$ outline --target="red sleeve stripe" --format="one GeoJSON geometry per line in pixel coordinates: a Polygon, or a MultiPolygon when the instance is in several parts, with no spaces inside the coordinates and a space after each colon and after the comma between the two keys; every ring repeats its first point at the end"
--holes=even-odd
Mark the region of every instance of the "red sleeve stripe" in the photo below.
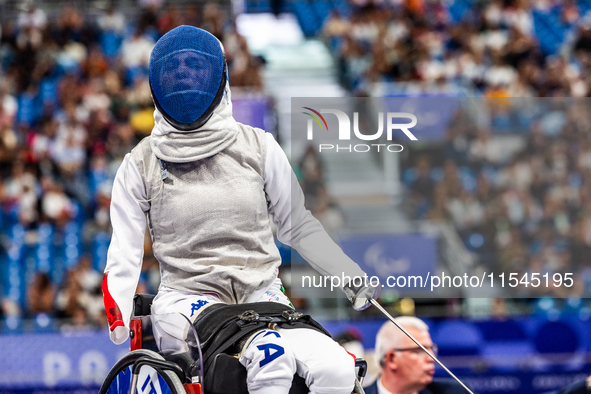
{"type": "Polygon", "coordinates": [[[125,326],[122,318],[122,314],[117,304],[109,292],[107,280],[108,276],[108,272],[104,274],[102,286],[103,295],[103,299],[109,325],[110,331],[112,331],[118,326],[125,326]]]}
{"type": "Polygon", "coordinates": [[[357,361],[357,357],[352,353],[351,353],[345,349],[345,350],[353,359],[355,364],[357,361]]]}

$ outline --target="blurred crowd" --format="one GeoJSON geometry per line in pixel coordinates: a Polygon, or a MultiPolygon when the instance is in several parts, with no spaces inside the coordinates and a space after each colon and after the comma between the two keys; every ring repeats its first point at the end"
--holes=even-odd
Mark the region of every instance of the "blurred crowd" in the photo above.
{"type": "Polygon", "coordinates": [[[334,10],[324,24],[323,33],[338,61],[342,82],[358,95],[369,94],[373,82],[413,83],[431,89],[452,84],[464,87],[471,94],[514,97],[533,96],[587,96],[590,91],[591,59],[591,15],[586,13],[586,2],[541,0],[495,0],[491,1],[435,0],[404,0],[392,1],[354,0],[350,16],[334,10]]]}
{"type": "Polygon", "coordinates": [[[334,9],[324,23],[322,34],[337,60],[341,81],[355,96],[371,95],[375,83],[392,82],[399,86],[413,86],[416,93],[455,91],[449,87],[461,87],[467,95],[489,97],[480,102],[482,112],[491,115],[485,127],[466,111],[459,111],[449,128],[444,144],[424,147],[411,155],[403,179],[411,191],[413,215],[420,219],[451,220],[468,249],[476,253],[483,266],[497,272],[531,273],[574,273],[575,287],[527,288],[521,283],[516,294],[532,296],[589,296],[591,289],[591,263],[587,257],[591,251],[591,151],[589,106],[584,100],[526,101],[538,97],[585,97],[591,95],[591,10],[586,1],[518,0],[469,1],[457,0],[401,0],[395,1],[358,0],[350,2],[350,13],[334,9]],[[508,101],[503,97],[521,97],[525,99],[508,101]]]}
{"type": "Polygon", "coordinates": [[[531,99],[496,99],[481,100],[477,111],[483,113],[488,108],[503,108],[504,116],[518,115],[527,107],[531,117],[519,133],[477,125],[466,110],[459,110],[448,129],[446,141],[428,154],[418,155],[405,171],[405,181],[410,190],[414,217],[435,220],[447,220],[453,223],[468,249],[476,253],[480,261],[489,271],[518,273],[520,280],[525,273],[553,274],[573,273],[574,287],[555,286],[533,288],[520,284],[517,294],[533,296],[570,296],[589,297],[591,289],[591,161],[591,104],[588,100],[571,98],[531,99]]]}
{"type": "Polygon", "coordinates": [[[305,206],[320,222],[328,233],[332,233],[341,230],[346,218],[344,214],[335,201],[328,193],[327,188],[324,171],[324,166],[321,156],[313,145],[309,145],[297,164],[296,170],[305,198],[305,206]]]}
{"type": "MultiPolygon", "coordinates": [[[[591,91],[591,23],[586,2],[541,0],[466,1],[462,0],[355,0],[347,3],[348,14],[334,9],[326,20],[322,32],[336,58],[341,81],[354,95],[368,95],[374,82],[409,83],[428,88],[451,85],[466,87],[469,92],[490,98],[491,123],[488,128],[474,122],[467,112],[459,111],[436,155],[425,155],[407,164],[404,180],[411,189],[414,217],[451,220],[468,248],[477,254],[480,261],[500,272],[576,272],[574,293],[586,296],[591,285],[591,266],[584,257],[591,251],[591,140],[588,135],[591,119],[585,101],[549,101],[537,104],[529,117],[522,119],[524,103],[504,102],[500,97],[587,96],[591,91]],[[548,38],[540,36],[538,18],[555,16],[555,27],[565,35],[555,47],[547,46],[548,38]],[[506,120],[517,123],[517,138],[506,120]]],[[[150,51],[159,37],[181,23],[206,28],[222,41],[228,62],[231,87],[263,90],[261,71],[265,61],[249,53],[246,39],[237,33],[232,17],[216,3],[177,5],[159,0],[138,0],[135,10],[120,10],[117,2],[97,2],[91,17],[69,2],[55,14],[48,14],[41,2],[24,0],[17,18],[1,18],[0,45],[0,257],[1,316],[34,317],[41,315],[70,319],[73,325],[104,324],[100,287],[103,260],[98,259],[89,246],[110,232],[109,213],[111,182],[125,154],[152,130],[153,109],[147,72],[150,51]],[[74,228],[82,243],[74,264],[66,265],[64,275],[54,275],[42,264],[23,276],[30,284],[20,299],[8,294],[8,256],[16,243],[15,234],[22,234],[22,244],[31,246],[39,243],[39,227],[50,224],[52,236],[64,238],[68,228],[74,228]]],[[[322,163],[315,149],[308,149],[295,167],[305,195],[307,206],[329,232],[341,228],[346,218],[327,192],[322,163]]],[[[158,265],[147,242],[139,292],[156,292],[159,280],[158,265]]]]}
{"type": "MultiPolygon", "coordinates": [[[[31,278],[25,301],[12,295],[3,299],[0,316],[34,317],[39,314],[70,319],[76,324],[103,324],[101,285],[103,262],[87,250],[98,235],[110,232],[109,209],[112,180],[124,156],[143,137],[149,135],[153,125],[153,106],[148,79],[148,64],[151,50],[158,38],[176,26],[188,24],[207,29],[223,42],[228,63],[230,84],[235,88],[262,89],[261,71],[262,61],[249,53],[245,38],[237,33],[231,16],[216,3],[180,6],[173,4],[164,6],[162,1],[139,1],[135,10],[119,10],[116,1],[95,4],[105,6],[91,16],[76,8],[76,2],[68,2],[54,15],[47,14],[41,2],[26,0],[20,3],[21,9],[16,19],[2,18],[0,41],[0,226],[2,230],[0,249],[1,280],[2,295],[8,294],[9,273],[7,253],[16,244],[26,248],[39,242],[38,227],[49,223],[55,237],[63,236],[70,223],[77,223],[75,236],[83,240],[78,262],[69,268],[59,280],[46,267],[35,266],[35,272],[20,276],[31,278]],[[21,244],[15,239],[16,227],[23,229],[21,244]],[[138,16],[130,19],[129,11],[138,16]]],[[[147,245],[141,290],[155,293],[158,283],[158,266],[147,245]]]]}

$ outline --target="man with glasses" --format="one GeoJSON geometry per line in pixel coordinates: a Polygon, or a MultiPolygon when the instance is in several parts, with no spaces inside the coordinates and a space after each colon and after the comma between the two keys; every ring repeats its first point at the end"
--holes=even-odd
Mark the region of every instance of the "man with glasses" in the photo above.
{"type": "MultiPolygon", "coordinates": [[[[409,338],[392,323],[388,321],[382,326],[377,335],[375,352],[376,358],[380,362],[381,373],[374,383],[365,389],[365,394],[463,394],[467,391],[454,381],[432,381],[435,370],[435,362],[409,338]]],[[[395,320],[414,337],[418,342],[436,356],[437,347],[432,341],[429,333],[427,324],[415,317],[409,316],[402,316],[395,320]]]]}
{"type": "MultiPolygon", "coordinates": [[[[435,369],[435,362],[397,327],[392,323],[388,321],[380,329],[376,337],[375,356],[380,363],[381,373],[371,385],[365,388],[365,394],[466,394],[467,392],[462,386],[452,380],[432,380],[435,369]]],[[[432,342],[427,324],[418,318],[409,316],[396,317],[396,321],[406,330],[422,345],[433,354],[437,356],[437,346],[432,342]]],[[[559,391],[546,394],[584,394],[591,393],[591,376],[586,380],[577,381],[559,391]]]]}

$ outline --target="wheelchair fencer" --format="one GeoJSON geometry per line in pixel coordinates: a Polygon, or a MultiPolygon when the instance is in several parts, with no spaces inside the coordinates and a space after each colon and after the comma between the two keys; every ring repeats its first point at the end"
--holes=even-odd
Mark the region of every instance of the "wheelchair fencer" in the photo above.
{"type": "MultiPolygon", "coordinates": [[[[163,316],[150,315],[150,308],[154,295],[135,295],[134,300],[134,317],[130,323],[131,352],[122,357],[109,372],[98,394],[186,393],[191,394],[248,394],[246,369],[238,360],[238,356],[253,337],[263,330],[298,328],[312,329],[331,336],[322,326],[310,317],[279,303],[263,302],[237,305],[215,304],[210,306],[192,322],[180,313],[163,316]]],[[[353,394],[365,394],[360,384],[367,370],[366,360],[356,358],[357,375],[353,394]]],[[[309,392],[304,379],[295,373],[289,394],[304,394],[309,392]]]]}

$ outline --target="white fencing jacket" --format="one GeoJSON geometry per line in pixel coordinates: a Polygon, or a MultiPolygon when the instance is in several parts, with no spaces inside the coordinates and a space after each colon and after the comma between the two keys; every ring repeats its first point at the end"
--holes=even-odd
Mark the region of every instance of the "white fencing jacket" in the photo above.
{"type": "Polygon", "coordinates": [[[116,344],[127,340],[134,294],[139,280],[143,257],[145,227],[149,227],[155,257],[159,260],[162,279],[161,287],[191,293],[213,293],[226,303],[242,303],[253,293],[270,285],[277,277],[280,258],[272,236],[270,216],[277,227],[278,241],[295,248],[320,274],[351,277],[364,275],[360,267],[343,253],[327,234],[320,223],[304,207],[304,196],[286,155],[271,135],[261,130],[235,122],[231,114],[231,102],[228,89],[226,95],[208,122],[200,130],[185,132],[173,129],[156,109],[156,124],[151,136],[143,140],[125,158],[116,175],[112,191],[111,216],[113,231],[103,283],[104,300],[112,339],[116,344]],[[167,178],[162,180],[162,166],[166,166],[167,178]]]}

